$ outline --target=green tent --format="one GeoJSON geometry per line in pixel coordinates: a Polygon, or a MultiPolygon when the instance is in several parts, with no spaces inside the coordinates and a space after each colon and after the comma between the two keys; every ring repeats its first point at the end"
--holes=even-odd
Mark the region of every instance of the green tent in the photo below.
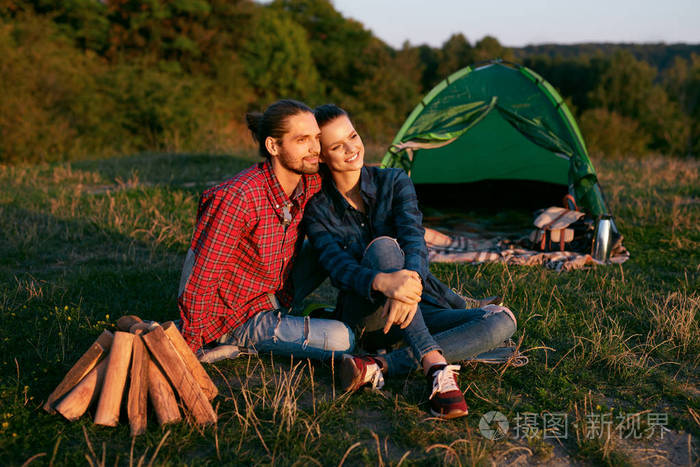
{"type": "Polygon", "coordinates": [[[543,182],[560,186],[574,196],[579,208],[595,216],[609,214],[600,190],[595,172],[576,122],[558,92],[538,74],[528,68],[496,60],[459,70],[433,88],[415,108],[399,131],[382,161],[382,167],[400,167],[407,171],[416,185],[427,184],[460,184],[491,180],[501,180],[543,182]]]}

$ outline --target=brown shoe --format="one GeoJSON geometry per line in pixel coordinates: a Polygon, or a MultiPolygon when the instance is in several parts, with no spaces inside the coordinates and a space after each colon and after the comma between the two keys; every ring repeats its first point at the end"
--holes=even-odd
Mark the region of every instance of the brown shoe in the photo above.
{"type": "Polygon", "coordinates": [[[478,308],[482,308],[487,305],[491,304],[501,306],[503,305],[503,301],[502,297],[498,296],[492,296],[490,297],[483,298],[479,300],[478,301],[478,308]]]}
{"type": "Polygon", "coordinates": [[[353,392],[366,385],[371,385],[373,389],[380,389],[385,385],[380,362],[375,358],[371,356],[354,356],[346,354],[344,355],[340,365],[340,377],[343,390],[353,392]]]}

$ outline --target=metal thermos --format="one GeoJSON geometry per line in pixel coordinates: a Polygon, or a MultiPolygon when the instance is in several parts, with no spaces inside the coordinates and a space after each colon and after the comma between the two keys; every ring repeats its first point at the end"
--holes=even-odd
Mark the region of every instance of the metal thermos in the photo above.
{"type": "Polygon", "coordinates": [[[597,224],[592,249],[592,257],[599,261],[606,262],[610,257],[612,245],[612,238],[613,222],[610,216],[601,216],[597,224]]]}

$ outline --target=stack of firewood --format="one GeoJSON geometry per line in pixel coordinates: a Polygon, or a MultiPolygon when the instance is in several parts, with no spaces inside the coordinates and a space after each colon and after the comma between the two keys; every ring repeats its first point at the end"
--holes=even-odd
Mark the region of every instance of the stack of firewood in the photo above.
{"type": "Polygon", "coordinates": [[[144,322],[136,316],[126,316],[117,320],[117,332],[104,331],[70,370],[45,403],[44,409],[52,413],[58,412],[72,422],[83,415],[91,405],[96,404],[94,422],[100,425],[115,426],[119,423],[121,405],[126,393],[126,408],[132,436],[140,435],[145,431],[147,422],[147,398],[150,402],[160,425],[182,420],[176,394],[196,424],[204,425],[217,422],[217,416],[210,402],[217,395],[218,390],[172,321],[162,324],[144,322]]]}

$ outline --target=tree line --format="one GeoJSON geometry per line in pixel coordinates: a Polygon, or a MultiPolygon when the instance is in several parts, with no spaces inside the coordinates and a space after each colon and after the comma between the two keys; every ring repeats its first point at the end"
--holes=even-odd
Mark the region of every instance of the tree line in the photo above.
{"type": "Polygon", "coordinates": [[[359,22],[342,16],[329,0],[279,0],[263,5],[247,0],[0,0],[0,162],[47,161],[140,151],[202,151],[225,152],[250,142],[242,118],[245,111],[262,108],[280,97],[294,97],[313,105],[334,101],[350,110],[365,138],[386,146],[420,98],[446,76],[469,64],[494,58],[520,62],[541,74],[562,93],[577,118],[591,152],[611,157],[661,152],[681,156],[700,154],[700,56],[692,46],[635,46],[611,48],[605,45],[560,49],[551,45],[510,50],[490,35],[472,43],[462,34],[454,34],[439,47],[406,43],[399,49],[388,46],[359,22]]]}

